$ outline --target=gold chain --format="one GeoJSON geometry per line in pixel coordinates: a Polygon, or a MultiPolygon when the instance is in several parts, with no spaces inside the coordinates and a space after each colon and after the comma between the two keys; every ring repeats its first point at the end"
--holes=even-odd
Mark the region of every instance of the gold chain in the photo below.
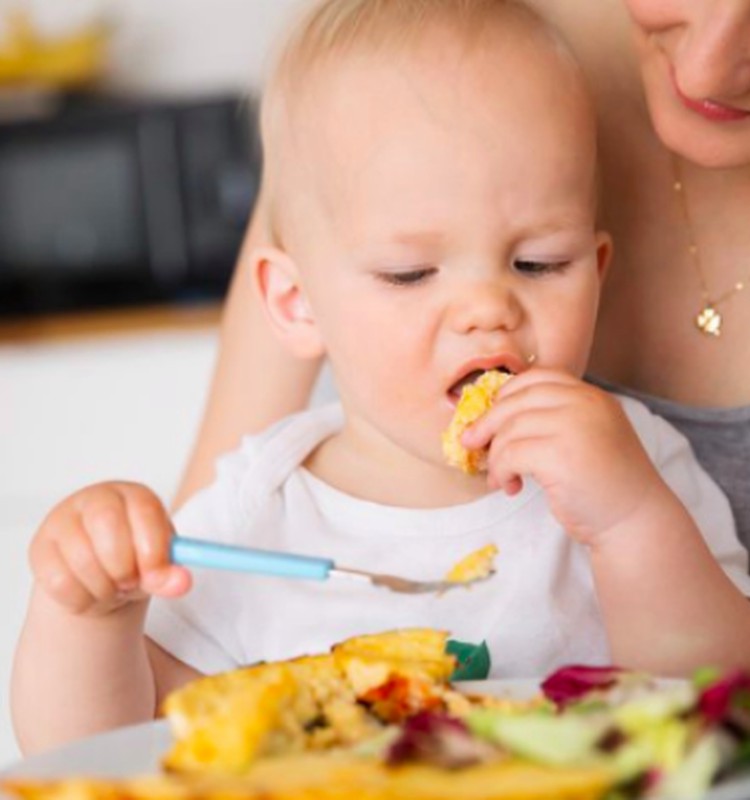
{"type": "Polygon", "coordinates": [[[700,252],[695,239],[692,220],[684,186],[679,158],[673,154],[674,190],[679,199],[688,235],[689,244],[688,249],[700,285],[703,303],[703,307],[694,319],[696,327],[703,333],[710,336],[719,337],[721,333],[723,318],[717,307],[738,293],[744,290],[750,281],[750,274],[745,278],[738,281],[729,289],[716,296],[712,297],[707,285],[702,265],[700,252]]]}

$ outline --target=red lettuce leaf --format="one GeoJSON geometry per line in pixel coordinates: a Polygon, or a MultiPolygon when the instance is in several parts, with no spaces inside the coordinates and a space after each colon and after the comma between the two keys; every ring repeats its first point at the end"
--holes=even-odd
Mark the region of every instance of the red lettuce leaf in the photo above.
{"type": "Polygon", "coordinates": [[[593,691],[610,688],[617,683],[624,670],[614,666],[597,666],[571,665],[561,668],[549,675],[540,686],[545,696],[560,708],[572,702],[577,701],[593,691]]]}
{"type": "Polygon", "coordinates": [[[698,709],[705,719],[712,724],[731,723],[742,728],[746,733],[750,731],[750,674],[743,671],[735,671],[721,678],[704,689],[698,697],[698,709]]]}
{"type": "Polygon", "coordinates": [[[391,745],[385,758],[389,765],[397,765],[409,762],[426,763],[448,769],[454,769],[469,766],[486,760],[494,754],[494,749],[484,742],[474,737],[463,721],[445,714],[426,711],[412,716],[403,723],[400,735],[391,745]]]}

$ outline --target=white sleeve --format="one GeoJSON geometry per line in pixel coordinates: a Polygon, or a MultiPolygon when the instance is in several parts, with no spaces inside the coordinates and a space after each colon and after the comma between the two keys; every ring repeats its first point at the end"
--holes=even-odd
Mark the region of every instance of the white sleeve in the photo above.
{"type": "Polygon", "coordinates": [[[708,547],[728,577],[744,595],[750,596],[750,577],[748,573],[748,553],[738,539],[732,511],[727,497],[697,461],[688,440],[667,421],[651,412],[639,403],[635,409],[629,408],[631,401],[625,404],[626,410],[640,434],[647,430],[642,439],[662,477],[679,498],[695,521],[708,547]]]}
{"type": "MultiPolygon", "coordinates": [[[[150,604],[145,630],[147,636],[179,660],[206,675],[236,668],[242,664],[242,651],[236,629],[234,616],[231,612],[236,602],[237,580],[227,579],[226,573],[195,570],[193,587],[187,595],[177,599],[153,598],[150,604]]],[[[229,543],[237,542],[243,530],[247,530],[248,516],[240,501],[243,477],[247,474],[247,454],[239,451],[221,459],[217,466],[217,478],[214,484],[192,497],[174,517],[175,531],[180,535],[229,543]]]]}

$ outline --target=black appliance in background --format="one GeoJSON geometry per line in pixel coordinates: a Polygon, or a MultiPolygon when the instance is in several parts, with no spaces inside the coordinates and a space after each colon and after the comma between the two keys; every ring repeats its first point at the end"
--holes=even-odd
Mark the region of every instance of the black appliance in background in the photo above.
{"type": "Polygon", "coordinates": [[[244,99],[224,97],[164,103],[70,98],[54,116],[40,120],[0,124],[0,315],[5,316],[219,297],[225,292],[258,187],[260,164],[254,104],[244,99]]]}

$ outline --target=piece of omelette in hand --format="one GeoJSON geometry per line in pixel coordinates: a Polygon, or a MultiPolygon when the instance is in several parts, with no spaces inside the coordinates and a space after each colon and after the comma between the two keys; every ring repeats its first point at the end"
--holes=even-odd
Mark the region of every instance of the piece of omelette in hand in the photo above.
{"type": "Polygon", "coordinates": [[[487,469],[487,450],[469,450],[462,445],[461,436],[468,426],[472,424],[491,408],[501,388],[513,375],[497,370],[491,370],[482,373],[475,382],[464,385],[452,419],[448,428],[442,435],[442,446],[443,454],[448,464],[459,468],[468,474],[472,475],[487,469]]]}
{"type": "Polygon", "coordinates": [[[455,564],[445,576],[445,580],[452,583],[468,583],[488,577],[494,573],[494,560],[498,553],[497,547],[493,544],[489,544],[471,553],[455,564]]]}

